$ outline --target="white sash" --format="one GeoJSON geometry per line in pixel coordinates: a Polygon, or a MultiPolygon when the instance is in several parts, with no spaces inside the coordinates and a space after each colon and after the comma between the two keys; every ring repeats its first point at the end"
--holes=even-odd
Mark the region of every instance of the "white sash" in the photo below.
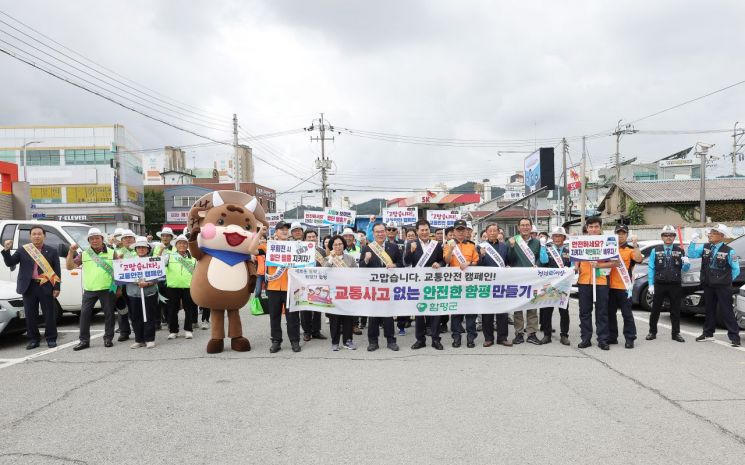
{"type": "Polygon", "coordinates": [[[527,244],[519,234],[515,237],[518,245],[525,256],[531,263],[533,267],[536,265],[535,258],[534,254],[527,244]]]}
{"type": "Polygon", "coordinates": [[[547,249],[549,253],[556,263],[559,268],[564,268],[564,264],[562,259],[558,251],[554,245],[553,244],[549,246],[547,246],[547,249]]]}
{"type": "Polygon", "coordinates": [[[383,264],[387,266],[393,263],[392,260],[383,247],[378,244],[378,243],[374,241],[368,244],[370,249],[378,258],[383,264]]]}
{"type": "Polygon", "coordinates": [[[625,286],[630,297],[633,286],[633,282],[623,259],[619,254],[620,265],[618,268],[619,274],[625,286]]]}
{"type": "Polygon", "coordinates": [[[325,265],[325,259],[321,253],[319,249],[316,249],[315,254],[316,266],[320,267],[325,265]]]}
{"type": "Polygon", "coordinates": [[[481,248],[485,250],[487,254],[499,267],[505,267],[505,263],[501,256],[494,248],[489,242],[486,241],[480,244],[481,248]]]}
{"type": "Polygon", "coordinates": [[[437,242],[433,240],[430,240],[425,248],[423,248],[423,253],[416,265],[416,267],[424,267],[436,248],[437,242]]]}
{"type": "MultiPolygon", "coordinates": [[[[286,269],[286,267],[284,267],[278,266],[273,274],[269,275],[270,274],[266,274],[266,277],[267,281],[271,282],[276,280],[280,278],[284,273],[286,269]]],[[[267,269],[268,271],[268,266],[267,269]]]]}
{"type": "Polygon", "coordinates": [[[461,251],[457,243],[453,246],[452,254],[453,253],[458,261],[461,265],[468,265],[468,263],[461,251]]]}

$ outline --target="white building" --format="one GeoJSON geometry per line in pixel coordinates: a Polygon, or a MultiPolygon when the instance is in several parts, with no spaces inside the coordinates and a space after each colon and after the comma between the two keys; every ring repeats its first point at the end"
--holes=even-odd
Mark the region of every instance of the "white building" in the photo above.
{"type": "Polygon", "coordinates": [[[20,181],[29,181],[32,204],[32,216],[41,219],[79,222],[94,225],[110,233],[117,227],[131,228],[136,232],[143,231],[144,213],[143,172],[141,154],[136,151],[140,148],[122,124],[109,125],[67,126],[0,126],[0,160],[18,164],[20,181]]]}

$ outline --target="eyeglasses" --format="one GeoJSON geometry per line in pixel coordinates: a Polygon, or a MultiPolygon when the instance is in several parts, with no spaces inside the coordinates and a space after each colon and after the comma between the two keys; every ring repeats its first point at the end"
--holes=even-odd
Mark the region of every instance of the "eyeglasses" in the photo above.
{"type": "Polygon", "coordinates": [[[397,231],[397,228],[387,228],[387,231],[397,231]]]}
{"type": "Polygon", "coordinates": [[[663,237],[674,237],[677,235],[673,234],[666,233],[661,235],[663,237]]]}

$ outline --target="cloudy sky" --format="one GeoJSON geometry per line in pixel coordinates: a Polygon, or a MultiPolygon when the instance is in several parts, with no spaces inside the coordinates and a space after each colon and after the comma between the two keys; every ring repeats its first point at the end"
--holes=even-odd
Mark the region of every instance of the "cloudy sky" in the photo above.
{"type": "MultiPolygon", "coordinates": [[[[95,1],[0,1],[1,10],[73,50],[148,89],[150,105],[166,114],[137,108],[209,137],[222,140],[231,138],[230,117],[237,112],[244,136],[288,132],[284,135],[252,142],[256,155],[292,173],[284,173],[256,159],[256,181],[279,191],[317,189],[318,176],[293,189],[301,180],[313,174],[320,147],[303,131],[321,111],[338,130],[326,153],[336,162],[331,186],[358,203],[375,196],[391,197],[444,182],[451,187],[468,180],[504,181],[508,173],[521,168],[525,152],[569,138],[571,159],[580,160],[582,135],[595,135],[587,143],[593,169],[607,165],[615,147],[615,138],[608,135],[622,118],[641,132],[621,139],[622,157],[652,161],[702,141],[717,144],[711,153],[719,156],[731,153],[731,133],[663,134],[659,132],[730,129],[737,120],[745,121],[745,84],[647,119],[649,115],[745,79],[741,27],[745,3],[736,1],[683,2],[674,0],[566,2],[486,1],[207,1],[95,1]],[[435,139],[493,141],[466,144],[435,139]]],[[[167,127],[59,81],[5,55],[1,55],[0,124],[120,123],[128,127],[143,148],[201,143],[204,139],[167,127]]],[[[9,37],[8,32],[42,48],[7,25],[32,33],[0,14],[0,48],[10,49],[10,44],[50,59],[9,37]]],[[[199,165],[210,165],[214,157],[230,155],[231,148],[213,145],[189,150],[199,165]]],[[[279,207],[299,201],[297,193],[280,196],[279,207]]],[[[731,162],[720,159],[718,173],[728,174],[731,162]]],[[[320,203],[320,195],[304,193],[306,203],[320,203]]]]}

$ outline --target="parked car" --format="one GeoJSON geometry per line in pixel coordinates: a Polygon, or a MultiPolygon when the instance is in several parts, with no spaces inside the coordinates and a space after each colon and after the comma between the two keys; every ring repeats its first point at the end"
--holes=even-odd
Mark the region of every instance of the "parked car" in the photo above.
{"type": "Polygon", "coordinates": [[[735,309],[734,309],[736,320],[740,328],[745,329],[745,285],[740,288],[735,300],[735,309]]]}
{"type": "Polygon", "coordinates": [[[25,332],[25,327],[23,303],[21,296],[16,293],[16,284],[8,281],[0,281],[0,335],[19,334],[25,332]]]}
{"type": "MultiPolygon", "coordinates": [[[[41,226],[46,232],[45,244],[57,249],[60,256],[62,276],[61,275],[62,285],[60,294],[56,300],[58,314],[69,312],[79,313],[81,308],[82,288],[81,273],[79,269],[68,271],[65,265],[65,258],[69,250],[70,245],[74,243],[81,245],[87,244],[87,233],[90,227],[84,224],[53,221],[23,220],[2,220],[0,224],[0,245],[7,240],[13,240],[12,253],[25,244],[30,242],[30,229],[35,226],[41,226]]],[[[0,263],[0,280],[13,283],[14,287],[17,280],[18,272],[18,266],[10,268],[0,263]]]]}

